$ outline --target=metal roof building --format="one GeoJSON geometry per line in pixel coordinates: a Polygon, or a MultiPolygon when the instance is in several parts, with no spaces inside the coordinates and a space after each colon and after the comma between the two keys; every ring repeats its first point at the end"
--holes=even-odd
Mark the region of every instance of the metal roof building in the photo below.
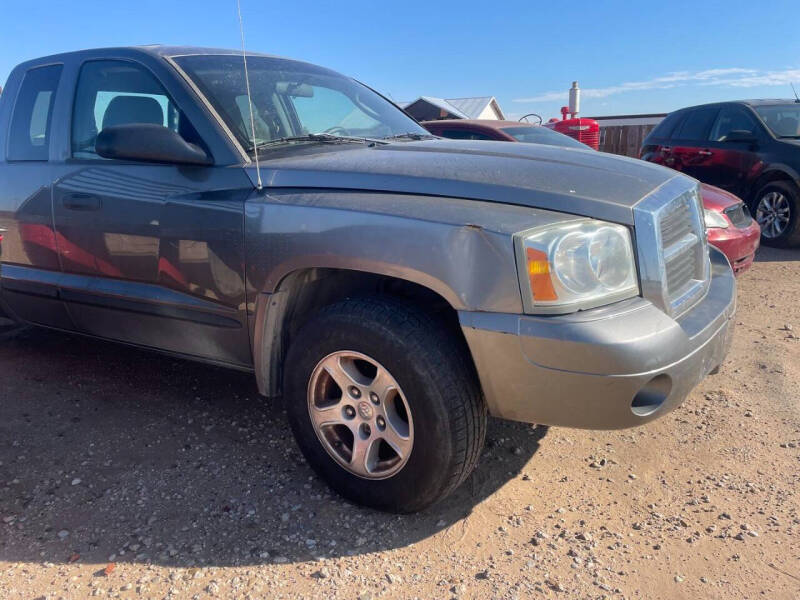
{"type": "Polygon", "coordinates": [[[418,121],[445,119],[483,119],[504,120],[505,116],[494,97],[478,97],[445,99],[427,96],[422,96],[412,102],[399,104],[418,121]]]}

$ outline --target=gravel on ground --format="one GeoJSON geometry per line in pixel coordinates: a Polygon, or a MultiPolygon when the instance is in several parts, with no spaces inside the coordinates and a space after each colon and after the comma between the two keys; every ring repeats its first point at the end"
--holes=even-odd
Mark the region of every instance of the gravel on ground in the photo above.
{"type": "Polygon", "coordinates": [[[662,598],[797,599],[800,589],[800,252],[763,248],[751,270],[740,278],[735,338],[730,357],[719,373],[702,382],[680,409],[641,428],[604,432],[549,428],[491,420],[487,445],[476,472],[451,498],[422,513],[409,516],[388,515],[354,506],[335,496],[308,468],[294,443],[279,402],[259,398],[252,376],[71,335],[33,330],[0,344],[0,599],[113,597],[126,598],[423,598],[662,598]]]}

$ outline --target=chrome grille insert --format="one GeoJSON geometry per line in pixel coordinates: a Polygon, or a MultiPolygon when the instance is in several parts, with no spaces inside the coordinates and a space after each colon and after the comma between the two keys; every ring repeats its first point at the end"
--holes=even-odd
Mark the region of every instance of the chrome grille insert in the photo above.
{"type": "Polygon", "coordinates": [[[704,296],[709,284],[709,261],[699,189],[696,182],[683,177],[675,177],[637,204],[634,210],[641,282],[643,295],[674,317],[680,316],[704,296]]]}

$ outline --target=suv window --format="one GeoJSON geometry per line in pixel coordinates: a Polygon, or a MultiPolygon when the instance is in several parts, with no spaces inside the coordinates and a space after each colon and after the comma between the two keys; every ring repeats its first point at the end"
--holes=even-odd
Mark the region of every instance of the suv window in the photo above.
{"type": "Polygon", "coordinates": [[[73,108],[72,131],[72,156],[78,158],[100,158],[94,149],[98,133],[107,127],[125,124],[155,124],[170,128],[190,142],[202,145],[197,133],[150,71],[136,63],[125,61],[100,60],[87,62],[81,67],[73,108]]]}
{"type": "Polygon", "coordinates": [[[676,126],[684,115],[687,113],[683,112],[675,112],[668,115],[654,128],[650,134],[651,137],[656,138],[669,138],[672,134],[676,126]]]}
{"type": "Polygon", "coordinates": [[[7,160],[36,161],[48,161],[51,120],[56,91],[63,65],[52,65],[30,69],[24,76],[16,101],[11,122],[7,153],[7,160]]]}
{"type": "Polygon", "coordinates": [[[690,140],[705,140],[712,123],[718,112],[718,108],[709,108],[690,111],[673,137],[673,139],[690,140]]]}
{"type": "Polygon", "coordinates": [[[439,135],[443,137],[451,139],[472,140],[493,140],[494,138],[488,135],[471,130],[457,129],[443,129],[439,135]]]}
{"type": "Polygon", "coordinates": [[[756,135],[757,127],[755,119],[743,109],[736,107],[726,107],[721,110],[712,130],[710,136],[710,140],[715,141],[725,141],[728,135],[731,131],[744,130],[756,135]]]}

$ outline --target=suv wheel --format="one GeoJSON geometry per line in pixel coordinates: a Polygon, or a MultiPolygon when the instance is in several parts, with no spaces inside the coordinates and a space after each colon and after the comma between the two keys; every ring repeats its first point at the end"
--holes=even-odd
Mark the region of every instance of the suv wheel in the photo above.
{"type": "Polygon", "coordinates": [[[451,493],[473,470],[484,442],[487,413],[474,370],[462,344],[426,313],[399,301],[370,298],[345,301],[325,308],[302,328],[292,343],[286,360],[285,397],[289,420],[299,446],[311,466],[336,491],[353,502],[396,512],[412,512],[425,508],[451,493]]]}
{"type": "Polygon", "coordinates": [[[779,247],[787,247],[797,245],[800,241],[800,193],[796,186],[788,182],[779,181],[767,185],[758,192],[754,203],[755,217],[761,228],[762,242],[767,245],[779,247]]]}

